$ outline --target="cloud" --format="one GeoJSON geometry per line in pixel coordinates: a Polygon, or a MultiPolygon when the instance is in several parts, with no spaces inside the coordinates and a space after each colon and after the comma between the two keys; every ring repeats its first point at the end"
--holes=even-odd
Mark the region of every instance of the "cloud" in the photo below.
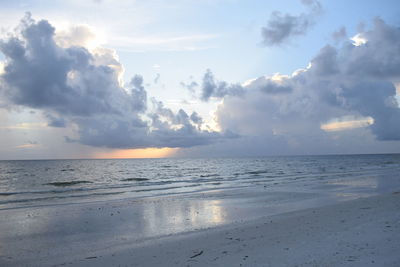
{"type": "Polygon", "coordinates": [[[281,12],[277,11],[272,12],[266,27],[262,27],[261,32],[263,40],[263,44],[267,46],[277,46],[289,41],[295,36],[305,35],[311,26],[315,25],[315,18],[320,14],[322,10],[322,6],[318,1],[314,0],[301,0],[302,4],[306,6],[310,11],[307,13],[301,13],[300,15],[296,16],[288,14],[282,14],[281,12]]]}
{"type": "Polygon", "coordinates": [[[119,108],[113,100],[123,97],[124,92],[116,82],[117,77],[114,68],[115,62],[107,62],[108,64],[98,64],[96,59],[104,59],[99,55],[92,55],[85,47],[73,46],[64,49],[57,45],[54,39],[55,29],[45,19],[35,23],[29,14],[21,22],[21,38],[14,36],[0,42],[0,49],[7,59],[4,73],[1,76],[1,88],[6,97],[15,104],[40,109],[50,109],[62,114],[81,115],[88,115],[96,113],[120,112],[119,108]]]}
{"type": "Polygon", "coordinates": [[[193,95],[195,94],[196,89],[199,85],[198,83],[194,81],[190,81],[189,83],[181,82],[180,83],[181,86],[186,89],[193,95]]]}
{"type": "Polygon", "coordinates": [[[73,46],[90,47],[94,46],[97,42],[97,35],[91,27],[87,25],[73,25],[66,29],[61,31],[57,31],[57,33],[54,37],[55,42],[61,47],[66,48],[73,46]]]}
{"type": "Polygon", "coordinates": [[[217,98],[221,98],[225,96],[226,95],[240,95],[243,91],[243,89],[241,85],[237,84],[229,84],[223,81],[217,81],[214,77],[213,72],[212,74],[211,70],[207,70],[203,77],[201,87],[201,94],[200,99],[203,101],[208,101],[211,97],[217,98]]]}
{"type": "Polygon", "coordinates": [[[277,74],[274,75],[270,77],[260,77],[256,79],[254,79],[246,83],[246,88],[249,89],[256,89],[261,91],[266,94],[285,94],[290,93],[293,89],[291,86],[290,81],[290,77],[286,75],[281,75],[277,73],[277,74]]]}
{"type": "Polygon", "coordinates": [[[153,81],[155,83],[153,84],[158,84],[158,83],[160,79],[160,73],[157,73],[156,76],[153,81]]]}
{"type": "Polygon", "coordinates": [[[61,128],[65,128],[67,123],[65,119],[61,117],[57,117],[50,113],[45,114],[46,119],[47,117],[48,122],[48,126],[53,127],[61,128]]]}
{"type": "Polygon", "coordinates": [[[143,85],[143,77],[139,75],[135,75],[132,79],[129,85],[130,93],[131,93],[132,103],[132,109],[135,111],[143,113],[147,110],[147,93],[143,85]]]}
{"type": "Polygon", "coordinates": [[[225,95],[215,115],[221,129],[229,129],[242,135],[255,137],[260,147],[268,148],[275,152],[277,142],[282,150],[288,149],[289,153],[301,153],[315,151],[320,147],[320,153],[325,149],[329,152],[335,151],[339,145],[346,151],[342,144],[359,144],[360,151],[364,151],[356,137],[373,142],[365,136],[370,135],[381,141],[400,141],[400,110],[396,97],[395,83],[400,80],[400,28],[389,25],[377,17],[372,28],[357,35],[365,41],[361,44],[355,44],[350,40],[344,41],[340,47],[324,46],[313,59],[308,67],[297,71],[290,75],[277,74],[251,80],[243,84],[244,92],[240,97],[233,95],[225,95]]]}
{"type": "MultiPolygon", "coordinates": [[[[207,131],[203,120],[196,111],[189,113],[182,109],[172,110],[162,102],[148,96],[143,77],[137,74],[125,85],[121,78],[123,69],[114,50],[97,47],[85,47],[91,37],[91,31],[79,30],[79,37],[67,37],[68,33],[74,35],[77,31],[65,31],[62,40],[58,38],[56,29],[46,20],[35,22],[28,13],[15,33],[0,41],[0,50],[6,58],[0,77],[0,96],[4,106],[33,109],[44,115],[48,123],[39,127],[63,127],[74,131],[76,135],[65,137],[66,141],[97,147],[122,148],[171,147],[183,147],[193,151],[193,146],[205,146],[197,149],[208,149],[219,153],[228,146],[246,155],[255,151],[261,154],[318,152],[325,151],[348,151],[346,147],[357,144],[360,149],[374,137],[378,140],[400,141],[400,113],[394,84],[400,83],[400,30],[377,18],[371,30],[363,30],[352,39],[341,42],[339,47],[325,45],[312,60],[307,68],[300,69],[290,75],[275,74],[256,78],[241,84],[233,84],[218,80],[210,70],[206,71],[201,82],[181,83],[190,90],[197,91],[198,97],[205,102],[216,98],[220,103],[214,117],[222,132],[207,131]]],[[[320,8],[315,1],[305,1],[312,13],[320,8]]],[[[33,125],[15,125],[19,129],[30,129],[33,125]]]]}
{"type": "Polygon", "coordinates": [[[166,36],[137,36],[139,37],[116,36],[109,38],[108,42],[120,50],[127,51],[137,52],[154,51],[193,51],[211,49],[217,47],[213,44],[213,40],[217,39],[219,36],[215,34],[196,34],[194,35],[166,36]]]}
{"type": "Polygon", "coordinates": [[[0,129],[4,129],[21,130],[27,130],[38,129],[42,129],[46,127],[46,124],[42,123],[19,123],[17,124],[4,126],[0,127],[0,129]]]}
{"type": "Polygon", "coordinates": [[[25,144],[16,146],[15,148],[20,149],[29,149],[36,148],[42,145],[38,144],[38,142],[34,141],[29,141],[25,144]]]}
{"type": "Polygon", "coordinates": [[[349,116],[351,117],[345,116],[347,117],[333,119],[327,123],[321,125],[321,129],[325,131],[339,131],[365,127],[373,124],[374,122],[373,118],[369,117],[365,118],[360,118],[349,116]]]}
{"type": "Polygon", "coordinates": [[[113,50],[99,47],[90,47],[90,50],[84,46],[92,37],[92,32],[79,27],[62,33],[61,37],[57,36],[56,29],[46,20],[35,21],[28,12],[13,35],[9,33],[9,37],[0,41],[0,50],[6,58],[4,70],[0,75],[0,95],[10,106],[31,108],[42,111],[48,122],[48,126],[57,127],[69,126],[76,130],[77,137],[66,137],[66,141],[99,147],[123,148],[168,147],[187,147],[215,142],[225,137],[220,133],[201,130],[199,126],[200,119],[197,114],[190,117],[182,109],[176,113],[164,107],[162,102],[152,101],[158,104],[148,107],[147,103],[148,99],[142,76],[136,74],[126,86],[121,82],[123,68],[113,50]]]}
{"type": "Polygon", "coordinates": [[[332,39],[337,43],[341,41],[346,40],[348,38],[347,33],[347,31],[345,27],[342,27],[336,31],[332,33],[332,39]]]}

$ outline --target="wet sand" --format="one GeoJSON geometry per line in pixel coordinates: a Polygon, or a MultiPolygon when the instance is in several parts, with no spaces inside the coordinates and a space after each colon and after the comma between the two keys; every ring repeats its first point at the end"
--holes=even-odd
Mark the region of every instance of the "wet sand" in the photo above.
{"type": "Polygon", "coordinates": [[[249,190],[231,190],[199,193],[176,197],[176,196],[107,202],[14,209],[0,211],[0,266],[7,266],[400,266],[400,193],[389,193],[373,196],[354,195],[339,199],[330,195],[307,192],[269,192],[249,190]]]}
{"type": "Polygon", "coordinates": [[[91,254],[82,259],[76,259],[67,263],[79,266],[400,266],[400,198],[400,193],[348,201],[323,207],[292,212],[268,217],[244,223],[238,223],[228,226],[153,240],[138,247],[127,246],[119,248],[111,248],[107,251],[91,254]]]}

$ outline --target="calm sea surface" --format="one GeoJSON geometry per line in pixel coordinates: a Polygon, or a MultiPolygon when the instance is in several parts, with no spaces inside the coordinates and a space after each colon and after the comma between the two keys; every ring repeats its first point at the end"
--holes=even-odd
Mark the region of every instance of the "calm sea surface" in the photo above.
{"type": "Polygon", "coordinates": [[[269,188],[287,186],[305,185],[346,184],[354,186],[353,181],[358,181],[358,186],[361,187],[377,177],[381,179],[395,179],[400,182],[400,153],[389,155],[356,155],[277,157],[220,159],[122,159],[100,160],[45,160],[23,161],[0,161],[0,209],[6,209],[31,206],[87,202],[103,200],[142,197],[172,194],[178,194],[218,189],[253,187],[260,187],[269,188]]]}

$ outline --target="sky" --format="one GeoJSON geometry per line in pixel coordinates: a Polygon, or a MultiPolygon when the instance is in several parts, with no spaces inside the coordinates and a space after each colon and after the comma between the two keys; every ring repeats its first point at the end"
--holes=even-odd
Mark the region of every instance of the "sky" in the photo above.
{"type": "Polygon", "coordinates": [[[349,1],[285,0],[277,1],[255,0],[120,0],[10,1],[0,0],[0,159],[125,158],[150,157],[223,157],[286,155],[383,153],[400,153],[400,6],[396,0],[359,0],[349,1]]]}

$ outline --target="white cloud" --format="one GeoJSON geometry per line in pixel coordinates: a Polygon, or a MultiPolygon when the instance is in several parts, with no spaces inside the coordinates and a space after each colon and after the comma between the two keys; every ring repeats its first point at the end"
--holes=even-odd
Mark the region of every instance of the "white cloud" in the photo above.
{"type": "Polygon", "coordinates": [[[354,46],[359,46],[363,45],[367,43],[367,39],[362,35],[364,34],[359,33],[357,34],[350,39],[353,41],[354,46]]]}
{"type": "Polygon", "coordinates": [[[78,25],[69,25],[61,29],[58,26],[55,35],[55,40],[58,45],[64,48],[75,46],[80,46],[88,48],[90,50],[100,47],[106,42],[105,38],[104,33],[100,31],[100,30],[85,24],[78,25]]]}

